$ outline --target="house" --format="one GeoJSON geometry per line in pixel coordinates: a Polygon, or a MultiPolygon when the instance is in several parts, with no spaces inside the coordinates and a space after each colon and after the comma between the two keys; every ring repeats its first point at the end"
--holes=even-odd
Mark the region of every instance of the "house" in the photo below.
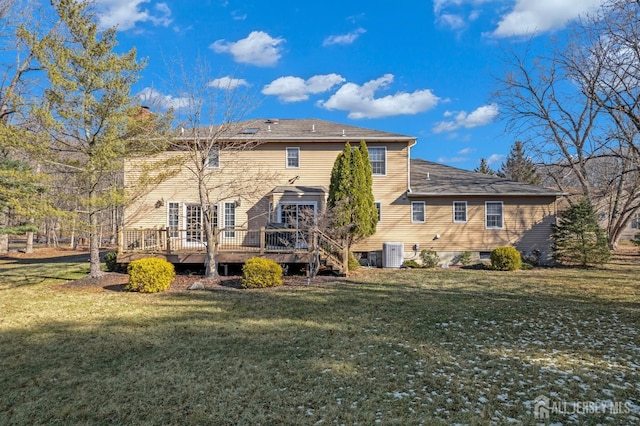
{"type": "MultiPolygon", "coordinates": [[[[555,222],[555,201],[559,192],[475,173],[421,160],[411,160],[410,150],[416,143],[415,137],[314,119],[264,119],[240,123],[234,131],[218,139],[222,148],[208,153],[206,165],[210,172],[207,182],[211,195],[209,208],[214,218],[221,263],[241,263],[250,255],[265,255],[284,263],[305,262],[313,245],[309,235],[303,233],[308,224],[320,220],[325,209],[333,163],[347,142],[358,145],[362,139],[367,143],[373,174],[373,192],[379,216],[376,234],[351,247],[364,264],[381,265],[384,243],[403,243],[403,258],[417,257],[422,249],[439,251],[444,262],[451,263],[461,252],[470,251],[480,258],[499,245],[513,245],[526,253],[538,251],[545,257],[549,254],[551,225],[555,222]],[[249,149],[225,150],[225,143],[256,141],[249,149]]],[[[200,204],[195,176],[187,160],[180,168],[138,191],[134,201],[125,208],[119,259],[124,262],[148,253],[165,257],[174,262],[202,262],[205,244],[202,238],[202,222],[203,208],[200,204]]],[[[186,156],[184,151],[173,149],[143,160],[127,160],[124,167],[125,188],[132,194],[140,181],[154,182],[148,175],[165,171],[161,164],[186,156]]],[[[182,131],[179,136],[188,140],[190,133],[182,131]]]]}

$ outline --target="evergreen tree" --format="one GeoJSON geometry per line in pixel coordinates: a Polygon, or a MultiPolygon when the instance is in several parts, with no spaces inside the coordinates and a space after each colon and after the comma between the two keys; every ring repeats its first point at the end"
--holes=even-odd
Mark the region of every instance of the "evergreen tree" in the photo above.
{"type": "Polygon", "coordinates": [[[590,201],[585,197],[565,211],[561,213],[557,224],[554,228],[553,236],[554,242],[554,257],[557,262],[569,264],[576,264],[584,267],[603,264],[610,258],[610,252],[606,232],[598,225],[595,211],[590,201]]]}
{"type": "Polygon", "coordinates": [[[362,157],[362,164],[361,166],[365,180],[364,180],[362,189],[360,192],[363,198],[362,203],[365,211],[358,222],[361,223],[361,231],[362,237],[366,237],[375,234],[378,220],[378,211],[375,205],[375,200],[372,189],[373,185],[373,174],[366,143],[363,139],[360,143],[359,150],[362,157]]]}
{"type": "Polygon", "coordinates": [[[37,226],[29,220],[36,215],[36,210],[42,210],[40,193],[41,195],[46,189],[40,180],[40,176],[35,175],[24,162],[4,158],[0,160],[0,213],[7,219],[5,224],[0,225],[0,234],[23,234],[37,231],[37,226]]]}
{"type": "Polygon", "coordinates": [[[481,158],[480,162],[480,166],[478,168],[474,169],[474,172],[490,175],[496,175],[496,172],[489,167],[487,162],[485,158],[481,158]]]}
{"type": "Polygon", "coordinates": [[[95,15],[88,10],[90,2],[75,0],[52,0],[52,5],[59,18],[59,32],[42,37],[35,31],[31,32],[24,26],[18,31],[21,37],[34,53],[39,65],[46,73],[48,81],[41,104],[34,107],[33,114],[49,144],[45,149],[41,149],[47,162],[60,165],[69,173],[73,173],[80,183],[76,190],[79,197],[80,211],[87,217],[89,225],[90,261],[90,277],[101,277],[99,253],[100,245],[98,219],[101,212],[124,202],[122,188],[115,185],[114,175],[121,172],[123,158],[131,153],[125,139],[129,134],[128,123],[138,110],[130,94],[130,88],[137,80],[143,65],[136,60],[136,53],[134,49],[121,54],[113,53],[117,44],[115,28],[99,31],[95,15]]]}
{"type": "Polygon", "coordinates": [[[377,221],[377,210],[375,206],[372,188],[372,172],[366,144],[363,140],[359,147],[352,149],[349,143],[345,144],[343,152],[337,157],[332,170],[328,204],[332,217],[332,226],[350,246],[354,241],[371,235],[375,233],[377,221]]]}
{"type": "Polygon", "coordinates": [[[507,158],[505,163],[503,163],[497,175],[514,181],[536,185],[540,184],[543,178],[539,175],[533,162],[525,155],[524,144],[517,140],[513,145],[507,158]]]}
{"type": "Polygon", "coordinates": [[[347,142],[343,150],[338,156],[335,161],[332,170],[328,200],[328,206],[332,213],[332,225],[337,229],[348,229],[351,225],[351,216],[349,210],[348,202],[351,196],[351,187],[352,177],[351,162],[352,150],[351,145],[347,142]]]}

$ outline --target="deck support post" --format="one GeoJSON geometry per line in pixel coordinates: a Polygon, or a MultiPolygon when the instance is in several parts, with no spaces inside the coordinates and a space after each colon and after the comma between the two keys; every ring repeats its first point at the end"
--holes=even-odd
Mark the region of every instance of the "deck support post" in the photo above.
{"type": "Polygon", "coordinates": [[[260,230],[260,242],[259,240],[260,255],[262,255],[265,253],[266,243],[266,231],[265,227],[261,227],[260,230]]]}

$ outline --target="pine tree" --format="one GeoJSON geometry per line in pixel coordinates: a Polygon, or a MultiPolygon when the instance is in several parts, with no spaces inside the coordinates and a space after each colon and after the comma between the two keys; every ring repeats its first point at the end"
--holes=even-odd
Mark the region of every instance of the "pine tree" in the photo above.
{"type": "Polygon", "coordinates": [[[21,37],[34,53],[39,64],[48,77],[48,85],[45,90],[43,102],[34,108],[33,115],[50,144],[42,151],[47,162],[60,165],[69,173],[73,173],[81,184],[77,189],[80,199],[81,212],[88,217],[90,241],[90,277],[101,277],[99,253],[100,246],[98,221],[99,213],[123,202],[122,188],[115,186],[113,176],[121,171],[122,159],[130,153],[125,139],[128,135],[128,123],[138,108],[130,95],[130,88],[137,80],[143,65],[136,60],[136,53],[134,49],[121,54],[113,53],[117,44],[115,27],[99,32],[95,15],[89,11],[89,2],[74,0],[52,0],[52,5],[59,18],[60,32],[43,37],[22,27],[18,30],[21,37]]]}
{"type": "Polygon", "coordinates": [[[569,264],[576,264],[584,267],[603,264],[610,258],[610,252],[606,232],[598,225],[595,211],[590,201],[585,197],[565,211],[561,213],[557,224],[554,228],[553,236],[554,242],[554,257],[557,262],[569,264]]]}
{"type": "Polygon", "coordinates": [[[487,162],[485,158],[481,158],[480,162],[480,166],[478,168],[474,169],[474,172],[490,175],[496,175],[496,172],[489,167],[487,162]]]}
{"type": "Polygon", "coordinates": [[[376,231],[377,216],[372,189],[372,172],[366,144],[363,140],[359,147],[352,149],[349,143],[345,144],[345,148],[338,156],[333,166],[328,201],[328,206],[331,211],[333,228],[346,240],[348,247],[356,240],[372,235],[376,231]]]}
{"type": "Polygon", "coordinates": [[[505,163],[503,163],[499,172],[498,171],[498,176],[506,178],[515,181],[535,185],[539,185],[543,179],[537,172],[535,164],[525,155],[524,144],[517,140],[513,145],[507,158],[505,163]]]}

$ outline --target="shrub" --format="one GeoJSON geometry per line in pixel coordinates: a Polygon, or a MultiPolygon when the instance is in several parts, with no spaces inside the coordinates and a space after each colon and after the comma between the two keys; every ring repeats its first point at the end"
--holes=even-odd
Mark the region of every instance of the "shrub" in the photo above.
{"type": "Polygon", "coordinates": [[[351,251],[350,253],[349,251],[348,264],[348,270],[351,271],[355,270],[361,267],[361,266],[358,260],[351,251]]]}
{"type": "Polygon", "coordinates": [[[496,270],[507,271],[511,271],[520,269],[522,265],[522,260],[519,251],[512,247],[508,246],[501,247],[498,247],[491,252],[490,257],[492,267],[496,270]]]}
{"type": "Polygon", "coordinates": [[[133,261],[128,265],[129,281],[125,289],[132,291],[136,291],[144,293],[153,293],[167,290],[171,284],[175,276],[175,270],[173,265],[164,259],[154,258],[146,258],[133,261]]]}
{"type": "Polygon", "coordinates": [[[635,238],[631,239],[631,243],[637,246],[638,247],[640,247],[640,233],[638,233],[633,237],[635,238]]]}
{"type": "Polygon", "coordinates": [[[408,259],[403,262],[403,267],[410,268],[420,268],[421,266],[419,263],[412,259],[408,259]]]}
{"type": "Polygon", "coordinates": [[[117,251],[110,251],[105,254],[104,258],[105,268],[107,272],[123,272],[123,267],[121,263],[117,263],[117,251]]]}
{"type": "Polygon", "coordinates": [[[422,263],[423,267],[428,268],[433,268],[437,266],[440,260],[439,256],[436,251],[430,250],[421,250],[420,256],[422,263]]]}
{"type": "Polygon", "coordinates": [[[470,264],[472,255],[470,251],[466,251],[462,253],[459,258],[459,263],[460,263],[464,266],[466,266],[470,264]]]}
{"type": "Polygon", "coordinates": [[[283,274],[282,267],[276,262],[270,259],[260,258],[251,258],[243,265],[243,271],[242,288],[262,288],[279,286],[283,284],[283,274]]]}

